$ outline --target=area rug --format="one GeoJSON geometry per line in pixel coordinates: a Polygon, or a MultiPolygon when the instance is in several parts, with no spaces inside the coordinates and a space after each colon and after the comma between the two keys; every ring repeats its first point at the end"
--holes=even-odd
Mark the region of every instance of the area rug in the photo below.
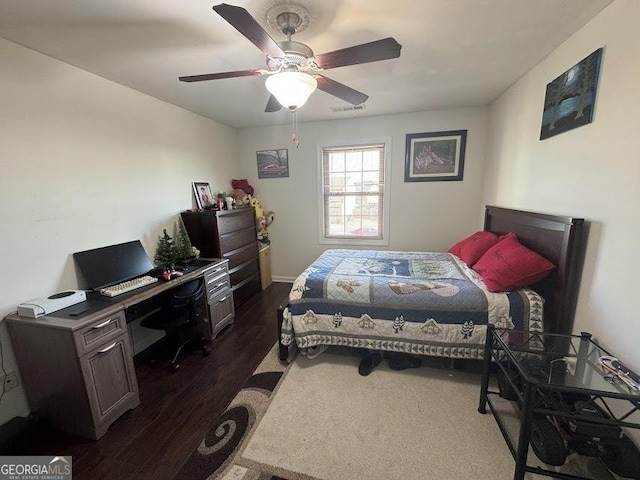
{"type": "Polygon", "coordinates": [[[258,472],[234,464],[235,457],[257,422],[265,413],[276,388],[288,366],[283,365],[278,358],[277,344],[275,344],[265,357],[249,379],[180,470],[174,480],[231,480],[281,480],[270,475],[264,475],[258,472]]]}
{"type": "MultiPolygon", "coordinates": [[[[251,378],[185,464],[175,480],[247,480],[378,480],[512,479],[515,464],[492,416],[477,413],[480,379],[477,373],[442,368],[428,367],[393,372],[384,361],[368,376],[358,375],[359,357],[346,349],[333,348],[313,360],[299,355],[288,368],[278,362],[276,349],[272,349],[251,378]]],[[[505,400],[500,407],[517,422],[513,405],[505,400]]],[[[563,468],[566,473],[585,473],[574,468],[571,456],[563,468]]],[[[528,474],[527,479],[539,478],[528,474]]]]}

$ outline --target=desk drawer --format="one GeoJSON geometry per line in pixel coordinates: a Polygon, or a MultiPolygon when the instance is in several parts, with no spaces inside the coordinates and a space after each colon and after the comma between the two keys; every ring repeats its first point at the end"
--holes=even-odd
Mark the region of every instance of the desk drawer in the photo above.
{"type": "Polygon", "coordinates": [[[218,216],[218,230],[221,235],[250,227],[255,228],[255,212],[253,208],[243,211],[239,211],[231,214],[221,215],[218,216]]]}
{"type": "Polygon", "coordinates": [[[209,304],[211,323],[211,332],[214,338],[219,331],[227,325],[233,323],[235,314],[234,303],[234,298],[232,293],[229,289],[225,295],[212,299],[210,299],[209,304]]]}
{"type": "Polygon", "coordinates": [[[251,226],[251,227],[222,235],[220,235],[220,249],[222,254],[232,251],[257,240],[255,226],[251,226]]]}
{"type": "Polygon", "coordinates": [[[214,315],[213,322],[214,326],[221,322],[221,320],[225,318],[230,314],[234,313],[233,295],[231,290],[227,290],[225,294],[213,298],[209,298],[208,303],[213,312],[215,310],[218,314],[223,313],[223,315],[214,315]]]}
{"type": "Polygon", "coordinates": [[[224,254],[224,258],[228,259],[229,270],[231,270],[240,265],[258,257],[258,246],[256,241],[252,243],[235,250],[229,252],[224,254]]]}
{"type": "Polygon", "coordinates": [[[214,285],[225,279],[228,275],[228,262],[222,262],[206,272],[204,275],[205,287],[210,288],[214,285]]]}
{"type": "Polygon", "coordinates": [[[218,298],[229,295],[231,291],[231,288],[229,284],[227,279],[222,285],[215,289],[207,290],[207,300],[210,305],[216,298],[218,298]]]}
{"type": "Polygon", "coordinates": [[[86,386],[86,392],[91,407],[94,426],[94,438],[99,438],[113,421],[118,418],[126,411],[139,405],[139,394],[133,361],[133,355],[129,341],[128,334],[123,334],[90,353],[80,358],[80,364],[86,386]]]}
{"type": "Polygon", "coordinates": [[[77,349],[78,355],[81,355],[103,345],[105,343],[127,332],[125,313],[122,311],[115,314],[97,320],[92,324],[78,331],[74,332],[74,340],[77,349]]]}

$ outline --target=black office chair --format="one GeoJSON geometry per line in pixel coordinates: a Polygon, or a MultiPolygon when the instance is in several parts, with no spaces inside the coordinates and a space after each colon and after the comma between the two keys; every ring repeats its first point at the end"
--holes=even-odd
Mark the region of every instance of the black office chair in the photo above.
{"type": "Polygon", "coordinates": [[[198,322],[202,315],[202,300],[204,293],[204,282],[200,279],[195,279],[171,290],[167,306],[155,314],[145,319],[140,323],[143,327],[166,331],[171,360],[170,367],[171,372],[176,372],[179,368],[178,360],[181,354],[186,351],[200,351],[204,356],[209,355],[209,351],[205,343],[205,338],[198,330],[198,322]]]}

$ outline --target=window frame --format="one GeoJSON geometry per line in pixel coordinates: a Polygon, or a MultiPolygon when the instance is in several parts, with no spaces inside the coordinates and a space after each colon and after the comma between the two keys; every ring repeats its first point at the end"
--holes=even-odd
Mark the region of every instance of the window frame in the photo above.
{"type": "Polygon", "coordinates": [[[378,246],[389,246],[390,242],[389,236],[391,165],[391,137],[377,137],[353,140],[333,141],[317,144],[317,172],[318,200],[317,205],[318,239],[319,244],[328,245],[378,246]],[[382,192],[382,238],[378,239],[351,237],[325,237],[324,168],[324,149],[356,148],[360,147],[365,148],[373,145],[383,145],[383,153],[384,182],[382,192]]]}

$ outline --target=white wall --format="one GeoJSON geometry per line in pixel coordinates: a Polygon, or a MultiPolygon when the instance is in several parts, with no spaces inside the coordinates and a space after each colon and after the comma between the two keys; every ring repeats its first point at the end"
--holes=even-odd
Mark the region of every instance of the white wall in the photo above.
{"type": "MultiPolygon", "coordinates": [[[[191,181],[208,181],[214,190],[228,190],[229,180],[240,175],[236,161],[238,136],[237,131],[14,44],[0,39],[0,217],[2,228],[0,239],[2,270],[0,277],[0,318],[15,310],[16,304],[77,286],[71,253],[139,238],[152,258],[163,227],[171,229],[179,211],[193,207],[191,181]]],[[[0,404],[0,424],[14,416],[28,413],[28,406],[21,387],[6,393],[0,404]]],[[[17,369],[4,324],[0,330],[6,370],[17,369]]]]}
{"type": "Polygon", "coordinates": [[[270,228],[272,272],[275,279],[293,279],[327,247],[318,243],[317,204],[320,200],[318,194],[318,144],[384,137],[392,137],[391,153],[390,242],[388,249],[397,250],[445,250],[462,237],[481,227],[482,210],[482,173],[484,169],[487,128],[487,109],[483,107],[311,123],[299,125],[300,146],[296,149],[290,141],[291,125],[246,129],[240,131],[240,157],[243,169],[263,207],[276,212],[276,218],[270,228]],[[433,182],[404,182],[405,134],[468,129],[463,181],[433,182]],[[257,179],[256,150],[288,148],[290,178],[257,179]]]}
{"type": "Polygon", "coordinates": [[[638,208],[640,204],[640,59],[640,31],[637,24],[640,17],[640,3],[636,0],[617,0],[506,92],[491,106],[486,178],[485,202],[505,206],[582,217],[592,223],[574,331],[589,331],[623,360],[640,370],[640,333],[636,300],[637,294],[637,270],[640,266],[640,254],[636,243],[640,235],[638,208]],[[542,141],[538,140],[546,84],[599,47],[604,47],[604,51],[593,123],[542,141]]]}

